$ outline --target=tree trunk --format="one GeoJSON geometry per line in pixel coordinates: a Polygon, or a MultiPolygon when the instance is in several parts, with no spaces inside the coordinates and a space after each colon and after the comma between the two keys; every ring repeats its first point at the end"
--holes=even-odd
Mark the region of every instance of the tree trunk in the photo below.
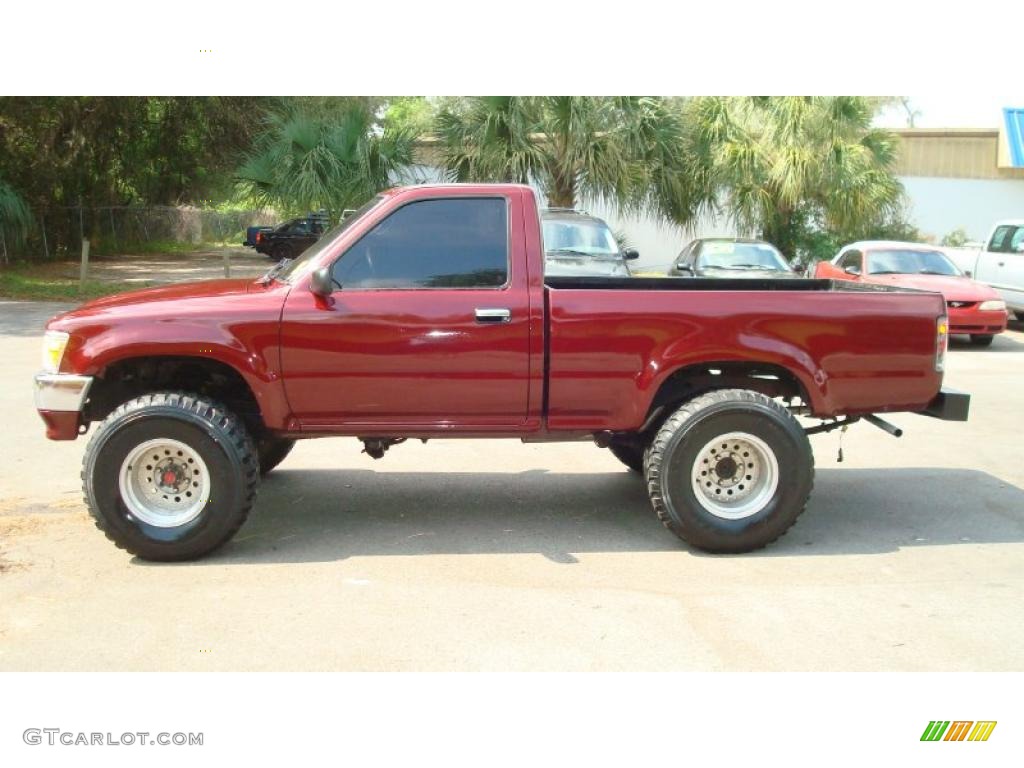
{"type": "Polygon", "coordinates": [[[555,177],[552,182],[551,188],[546,191],[549,207],[575,209],[576,195],[575,185],[571,180],[555,177]]]}
{"type": "Polygon", "coordinates": [[[774,245],[788,261],[796,258],[796,235],[792,211],[779,208],[770,221],[766,222],[762,232],[762,239],[774,245]]]}

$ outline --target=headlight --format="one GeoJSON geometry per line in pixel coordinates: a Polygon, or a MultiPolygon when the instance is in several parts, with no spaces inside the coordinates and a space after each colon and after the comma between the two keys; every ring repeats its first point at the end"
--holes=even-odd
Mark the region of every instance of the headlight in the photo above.
{"type": "Polygon", "coordinates": [[[57,373],[59,369],[69,338],[69,334],[64,332],[56,331],[46,331],[43,338],[42,363],[44,372],[53,373],[57,373]]]}
{"type": "Polygon", "coordinates": [[[979,306],[979,310],[984,311],[1006,311],[1006,303],[1002,300],[988,300],[983,302],[979,306]]]}

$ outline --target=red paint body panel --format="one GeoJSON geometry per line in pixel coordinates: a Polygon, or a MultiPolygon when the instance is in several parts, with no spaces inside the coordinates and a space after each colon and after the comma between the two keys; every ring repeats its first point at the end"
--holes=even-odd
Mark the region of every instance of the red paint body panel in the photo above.
{"type": "Polygon", "coordinates": [[[415,431],[421,434],[456,432],[533,431],[540,428],[543,397],[543,293],[536,206],[531,190],[517,185],[427,187],[395,192],[350,229],[315,264],[328,267],[367,232],[407,202],[438,197],[504,197],[508,203],[509,241],[509,279],[501,289],[433,289],[337,290],[326,300],[308,292],[308,277],[299,278],[284,307],[281,330],[282,366],[289,403],[303,430],[367,434],[415,431]],[[475,321],[476,308],[507,308],[512,315],[509,323],[482,324],[475,321]]]}
{"type": "MultiPolygon", "coordinates": [[[[71,333],[61,370],[100,377],[111,364],[130,357],[181,355],[212,358],[237,369],[252,390],[269,429],[292,436],[314,435],[467,436],[481,435],[570,440],[596,431],[637,429],[643,422],[658,388],[676,371],[688,365],[744,361],[782,366],[803,384],[814,412],[821,416],[921,409],[940,391],[941,375],[935,372],[935,318],[943,313],[942,297],[928,293],[815,290],[677,290],[588,287],[551,289],[544,286],[541,230],[534,193],[521,185],[441,185],[394,189],[362,219],[353,223],[289,284],[217,281],[146,290],[95,301],[53,319],[47,327],[71,333]],[[508,283],[501,289],[339,290],[326,299],[310,293],[309,276],[316,268],[329,265],[392,211],[410,201],[452,196],[504,196],[508,204],[510,259],[508,283]],[[484,324],[474,321],[476,308],[508,308],[509,323],[484,324]]],[[[52,437],[69,438],[73,418],[43,414],[52,437]]]]}
{"type": "Polygon", "coordinates": [[[285,429],[288,413],[280,377],[278,340],[280,312],[289,287],[277,284],[267,289],[245,280],[215,280],[134,291],[93,301],[51,320],[47,328],[69,332],[71,339],[62,362],[61,371],[99,376],[112,363],[128,358],[154,356],[192,356],[215,359],[236,369],[250,386],[260,406],[264,421],[272,429],[285,429]]]}
{"type": "Polygon", "coordinates": [[[81,422],[81,414],[76,411],[60,411],[40,410],[38,411],[46,426],[46,437],[51,440],[62,441],[76,439],[79,434],[79,429],[81,422]]]}
{"type": "Polygon", "coordinates": [[[549,428],[633,430],[642,424],[658,387],[676,370],[695,363],[747,361],[777,365],[789,370],[803,385],[817,415],[921,409],[941,387],[941,375],[934,371],[935,320],[943,311],[939,296],[860,292],[688,291],[554,290],[550,292],[549,428]]]}

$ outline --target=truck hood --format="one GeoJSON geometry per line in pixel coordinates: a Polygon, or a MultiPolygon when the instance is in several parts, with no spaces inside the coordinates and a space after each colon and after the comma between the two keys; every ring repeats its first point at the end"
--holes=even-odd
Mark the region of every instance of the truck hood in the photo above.
{"type": "Polygon", "coordinates": [[[941,293],[946,301],[962,301],[977,302],[1000,298],[999,294],[991,287],[962,276],[898,274],[888,275],[867,275],[862,279],[866,282],[884,285],[889,285],[926,291],[941,293]]]}
{"type": "Polygon", "coordinates": [[[74,309],[55,316],[47,325],[48,329],[67,330],[72,326],[99,321],[108,323],[124,317],[156,316],[177,317],[198,312],[215,312],[218,306],[235,304],[249,293],[250,289],[259,292],[267,290],[249,278],[243,279],[224,279],[185,283],[149,288],[117,294],[90,301],[74,309]]]}

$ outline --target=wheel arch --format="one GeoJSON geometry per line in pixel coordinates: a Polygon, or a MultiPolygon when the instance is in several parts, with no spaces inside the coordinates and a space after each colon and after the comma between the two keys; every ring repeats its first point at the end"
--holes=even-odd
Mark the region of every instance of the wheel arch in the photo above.
{"type": "Polygon", "coordinates": [[[273,407],[269,407],[263,382],[251,372],[238,368],[218,358],[184,354],[148,354],[123,357],[107,361],[96,372],[86,405],[85,416],[88,421],[98,421],[103,419],[122,403],[144,394],[170,389],[189,391],[222,402],[240,417],[255,435],[273,427],[277,415],[273,407]]]}
{"type": "Polygon", "coordinates": [[[720,389],[744,389],[759,392],[770,397],[780,397],[788,401],[798,397],[803,405],[813,405],[812,392],[802,378],[787,367],[778,364],[743,360],[721,360],[680,366],[667,374],[655,392],[648,406],[645,422],[645,429],[656,429],[678,404],[707,392],[720,389]]]}

